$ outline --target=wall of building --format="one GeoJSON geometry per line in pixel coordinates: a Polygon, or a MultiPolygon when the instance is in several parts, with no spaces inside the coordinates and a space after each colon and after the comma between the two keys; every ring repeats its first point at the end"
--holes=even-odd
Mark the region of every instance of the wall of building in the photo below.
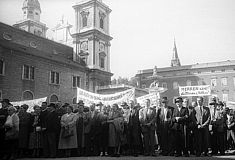
{"type": "Polygon", "coordinates": [[[14,101],[22,100],[22,95],[24,91],[28,90],[32,92],[35,98],[49,97],[54,94],[58,96],[59,100],[65,102],[72,103],[72,99],[76,96],[76,88],[73,88],[72,83],[72,76],[81,76],[81,88],[85,89],[85,72],[80,71],[76,68],[72,66],[68,66],[62,63],[55,62],[23,53],[18,51],[12,50],[1,46],[0,58],[4,59],[5,65],[5,75],[0,77],[0,87],[2,91],[3,98],[8,98],[14,101]],[[34,80],[24,80],[22,77],[23,69],[23,65],[27,65],[35,67],[34,80]],[[58,85],[50,84],[50,71],[60,72],[60,84],[58,85]]]}

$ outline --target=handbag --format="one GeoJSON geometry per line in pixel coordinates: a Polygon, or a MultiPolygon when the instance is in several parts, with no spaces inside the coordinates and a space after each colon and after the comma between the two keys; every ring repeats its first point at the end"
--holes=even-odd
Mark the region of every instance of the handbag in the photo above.
{"type": "Polygon", "coordinates": [[[18,133],[20,133],[16,130],[12,128],[6,132],[5,135],[5,140],[11,140],[18,139],[18,133]]]}
{"type": "Polygon", "coordinates": [[[64,138],[67,138],[73,136],[74,134],[73,130],[69,127],[64,127],[62,134],[63,139],[64,138]]]}

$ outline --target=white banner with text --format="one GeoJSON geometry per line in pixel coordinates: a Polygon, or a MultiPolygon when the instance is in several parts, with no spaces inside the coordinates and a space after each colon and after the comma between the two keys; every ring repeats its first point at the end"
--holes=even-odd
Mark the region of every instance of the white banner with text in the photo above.
{"type": "Polygon", "coordinates": [[[44,97],[44,98],[35,99],[31,100],[20,101],[12,102],[10,103],[14,106],[20,106],[24,104],[28,105],[29,107],[27,111],[28,112],[32,112],[33,110],[34,105],[37,105],[41,106],[42,102],[45,102],[47,98],[48,97],[44,97]]]}
{"type": "Polygon", "coordinates": [[[79,88],[77,88],[77,103],[80,100],[84,100],[82,101],[86,104],[84,105],[89,105],[93,103],[98,103],[100,102],[106,105],[111,105],[115,103],[120,104],[122,102],[129,102],[129,100],[133,100],[135,96],[135,89],[129,89],[125,91],[120,92],[112,94],[102,95],[103,94],[98,94],[90,92],[87,91],[79,88]]]}
{"type": "Polygon", "coordinates": [[[202,85],[198,86],[179,86],[179,95],[182,96],[207,96],[211,95],[211,90],[210,85],[202,85]]]}

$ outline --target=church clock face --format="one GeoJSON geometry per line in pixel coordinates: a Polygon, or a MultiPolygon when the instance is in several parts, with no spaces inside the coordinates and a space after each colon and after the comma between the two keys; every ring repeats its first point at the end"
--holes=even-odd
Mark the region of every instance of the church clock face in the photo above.
{"type": "Polygon", "coordinates": [[[85,41],[81,43],[81,50],[88,50],[88,46],[87,41],[85,41]]]}

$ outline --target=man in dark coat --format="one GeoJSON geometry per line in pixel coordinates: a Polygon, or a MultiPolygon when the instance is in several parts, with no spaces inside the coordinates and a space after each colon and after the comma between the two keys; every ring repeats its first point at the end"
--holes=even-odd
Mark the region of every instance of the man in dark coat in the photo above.
{"type": "Polygon", "coordinates": [[[6,119],[8,115],[8,109],[7,111],[9,104],[10,106],[10,102],[9,99],[4,99],[1,101],[2,107],[1,109],[0,107],[0,157],[1,159],[4,155],[5,149],[4,151],[5,147],[5,130],[4,126],[6,119]]]}
{"type": "Polygon", "coordinates": [[[197,105],[195,108],[195,114],[197,126],[197,128],[195,131],[196,149],[196,156],[200,156],[202,152],[204,152],[204,156],[208,156],[208,152],[209,134],[209,124],[211,119],[210,112],[209,108],[204,106],[203,105],[203,97],[198,97],[197,100],[197,105]]]}
{"type": "Polygon", "coordinates": [[[170,127],[172,115],[172,111],[170,107],[168,106],[168,102],[167,97],[163,97],[161,101],[162,105],[162,107],[158,108],[156,118],[157,127],[159,135],[158,139],[160,144],[160,147],[162,151],[161,154],[165,156],[169,154],[170,154],[170,146],[171,142],[170,135],[170,127]]]}
{"type": "Polygon", "coordinates": [[[151,155],[152,156],[156,156],[154,146],[156,142],[155,137],[155,125],[156,111],[155,109],[150,107],[150,101],[148,98],[145,103],[145,104],[144,108],[140,109],[139,112],[139,118],[141,129],[143,135],[144,143],[145,156],[151,155]]]}
{"type": "Polygon", "coordinates": [[[129,146],[133,156],[138,156],[138,149],[140,148],[141,142],[141,133],[140,128],[139,115],[139,111],[137,107],[138,106],[135,106],[133,99],[132,101],[131,99],[130,104],[130,110],[128,126],[128,134],[129,146]]]}
{"type": "MultiPolygon", "coordinates": [[[[194,106],[195,108],[196,104],[193,106],[189,105],[189,100],[188,98],[184,98],[183,101],[183,107],[187,108],[189,112],[189,116],[188,120],[186,124],[186,137],[187,135],[186,143],[188,151],[190,151],[190,154],[194,155],[195,153],[195,130],[197,126],[196,122],[195,111],[194,106]]],[[[193,104],[196,102],[191,103],[193,104]]]]}
{"type": "Polygon", "coordinates": [[[189,114],[188,109],[182,106],[182,103],[183,101],[181,97],[179,97],[175,99],[176,108],[175,106],[172,117],[172,129],[174,136],[175,139],[173,143],[176,151],[176,157],[181,156],[182,156],[182,152],[183,152],[185,156],[189,156],[186,147],[186,123],[189,116],[189,114]]]}
{"type": "Polygon", "coordinates": [[[56,137],[58,132],[60,132],[59,127],[60,129],[60,121],[58,117],[56,110],[55,112],[56,107],[55,104],[51,103],[48,107],[48,113],[45,118],[46,122],[45,123],[45,128],[46,126],[44,133],[45,131],[45,138],[44,142],[45,147],[43,151],[45,157],[55,158],[56,156],[57,147],[56,142],[56,137]]]}

